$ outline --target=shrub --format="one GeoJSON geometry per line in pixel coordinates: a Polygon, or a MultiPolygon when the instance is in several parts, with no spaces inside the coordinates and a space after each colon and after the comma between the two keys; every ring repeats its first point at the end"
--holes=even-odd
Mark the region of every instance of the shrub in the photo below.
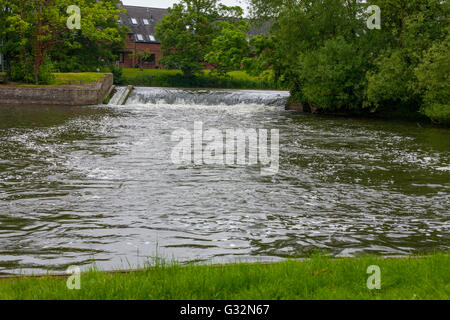
{"type": "Polygon", "coordinates": [[[414,70],[419,82],[419,87],[423,92],[424,105],[420,111],[434,121],[445,124],[450,125],[450,41],[450,37],[448,37],[444,42],[435,43],[425,55],[422,63],[414,70]]]}
{"type": "Polygon", "coordinates": [[[122,68],[112,65],[110,69],[111,69],[111,73],[113,74],[114,82],[115,85],[119,85],[123,84],[123,72],[122,68]]]}
{"type": "Polygon", "coordinates": [[[300,77],[300,84],[301,96],[307,100],[301,102],[309,102],[318,107],[329,110],[335,110],[344,108],[351,109],[357,109],[362,105],[364,94],[365,84],[364,75],[366,71],[365,62],[367,59],[359,51],[358,47],[340,37],[326,41],[321,48],[306,53],[299,58],[300,69],[298,73],[300,77]]]}
{"type": "Polygon", "coordinates": [[[407,62],[408,58],[401,50],[389,50],[376,59],[375,64],[375,69],[368,72],[367,75],[368,84],[367,91],[367,98],[366,105],[370,105],[375,109],[381,106],[389,106],[394,107],[402,105],[410,106],[415,110],[419,104],[420,100],[419,96],[415,94],[414,89],[417,83],[417,81],[414,75],[412,66],[407,62]]]}
{"type": "Polygon", "coordinates": [[[46,58],[43,65],[40,67],[38,75],[39,84],[45,85],[53,83],[55,79],[55,77],[53,73],[54,72],[54,68],[52,63],[49,58],[46,58]]]}
{"type": "MultiPolygon", "coordinates": [[[[35,83],[33,68],[32,62],[25,63],[21,61],[13,61],[10,68],[9,73],[9,77],[12,81],[24,83],[35,83]]],[[[45,58],[44,62],[41,66],[39,70],[38,75],[39,84],[45,85],[53,83],[55,79],[53,74],[54,70],[53,65],[49,58],[45,58]]]]}
{"type": "Polygon", "coordinates": [[[12,61],[10,65],[10,69],[8,71],[8,75],[11,80],[11,81],[16,82],[33,83],[34,82],[33,75],[32,66],[30,63],[26,63],[26,64],[21,61],[12,61]]]}

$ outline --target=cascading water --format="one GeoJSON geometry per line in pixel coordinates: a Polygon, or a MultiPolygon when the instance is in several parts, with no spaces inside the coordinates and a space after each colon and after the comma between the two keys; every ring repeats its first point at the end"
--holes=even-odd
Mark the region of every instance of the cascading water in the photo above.
{"type": "MultiPolygon", "coordinates": [[[[128,95],[132,87],[119,87],[109,105],[81,106],[0,106],[0,274],[66,271],[71,264],[87,268],[95,258],[98,269],[129,268],[149,262],[156,256],[178,261],[217,263],[240,261],[271,261],[287,258],[307,257],[315,250],[325,250],[333,256],[355,256],[363,254],[397,255],[449,249],[450,133],[449,129],[425,125],[421,128],[415,123],[312,115],[283,110],[289,92],[256,90],[188,90],[164,88],[136,88],[128,95]],[[230,129],[258,132],[258,146],[262,130],[279,130],[279,164],[277,174],[263,176],[261,169],[270,165],[238,164],[238,151],[228,153],[226,132],[230,129]],[[191,163],[175,163],[173,156],[181,142],[189,140],[193,149],[191,163]],[[214,157],[221,140],[225,148],[217,153],[222,162],[206,163],[209,155],[200,163],[195,162],[200,149],[207,151],[214,146],[214,157]],[[228,154],[237,161],[227,164],[228,154]]],[[[250,132],[246,149],[251,150],[250,132]]]]}
{"type": "Polygon", "coordinates": [[[169,104],[192,105],[206,105],[210,106],[217,105],[230,105],[251,104],[269,106],[284,107],[289,97],[289,91],[251,90],[237,90],[215,89],[186,89],[164,88],[158,88],[138,87],[133,90],[125,105],[154,104],[169,104]]]}
{"type": "Polygon", "coordinates": [[[109,102],[109,105],[122,105],[125,101],[128,95],[130,90],[132,90],[132,87],[130,86],[126,86],[128,87],[117,87],[115,88],[116,92],[115,93],[111,98],[109,102]]]}

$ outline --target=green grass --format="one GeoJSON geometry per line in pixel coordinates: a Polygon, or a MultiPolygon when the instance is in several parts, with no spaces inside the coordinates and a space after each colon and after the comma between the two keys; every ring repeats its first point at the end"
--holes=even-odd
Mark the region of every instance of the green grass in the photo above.
{"type": "Polygon", "coordinates": [[[31,87],[45,87],[61,85],[73,85],[86,84],[95,82],[100,81],[104,78],[105,74],[106,73],[86,72],[81,73],[53,73],[54,79],[50,84],[46,85],[25,84],[23,83],[19,84],[15,83],[10,84],[16,86],[31,87]]]}
{"type": "Polygon", "coordinates": [[[154,69],[145,69],[141,70],[137,68],[123,68],[123,77],[131,78],[142,75],[177,75],[177,74],[181,75],[183,73],[182,72],[178,70],[174,70],[154,69]]]}
{"type": "Polygon", "coordinates": [[[6,279],[0,280],[0,299],[226,299],[389,299],[448,299],[450,294],[450,263],[448,253],[436,253],[423,257],[393,258],[371,257],[332,259],[319,254],[303,261],[290,260],[272,264],[256,264],[239,263],[217,266],[210,265],[182,266],[175,264],[162,264],[126,273],[112,273],[92,271],[81,275],[81,290],[69,290],[66,286],[66,279],[53,277],[6,279]],[[378,265],[381,270],[381,289],[369,290],[366,285],[369,276],[366,272],[369,265],[378,265]]]}
{"type": "MultiPolygon", "coordinates": [[[[135,77],[141,75],[182,75],[182,72],[179,70],[152,69],[146,69],[142,70],[135,68],[123,68],[123,77],[135,77]]],[[[244,80],[259,81],[260,79],[256,77],[249,75],[244,71],[232,71],[227,74],[233,79],[240,80],[244,80]]],[[[208,75],[212,72],[209,70],[204,70],[201,72],[205,75],[208,75]]]]}
{"type": "Polygon", "coordinates": [[[86,83],[90,83],[100,81],[104,78],[105,74],[106,73],[85,72],[83,73],[54,73],[55,79],[53,83],[51,84],[55,85],[74,84],[86,83]]]}
{"type": "Polygon", "coordinates": [[[220,76],[216,74],[212,74],[210,70],[205,70],[193,77],[185,77],[180,70],[149,69],[141,70],[137,69],[123,68],[122,71],[121,85],[128,85],[156,87],[170,87],[193,88],[221,88],[244,89],[283,89],[266,79],[251,76],[243,71],[237,71],[229,72],[226,77],[220,76]]]}

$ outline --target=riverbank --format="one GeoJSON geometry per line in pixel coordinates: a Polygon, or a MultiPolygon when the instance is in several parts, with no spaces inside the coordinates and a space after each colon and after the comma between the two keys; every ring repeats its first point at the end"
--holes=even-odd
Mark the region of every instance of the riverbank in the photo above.
{"type": "Polygon", "coordinates": [[[169,264],[159,263],[155,266],[123,273],[114,273],[90,270],[90,272],[81,274],[80,282],[81,290],[68,290],[65,277],[23,277],[0,280],[0,299],[181,299],[259,299],[435,299],[450,299],[450,260],[447,253],[442,252],[419,257],[394,258],[370,257],[333,259],[322,255],[315,255],[303,261],[293,260],[270,264],[254,263],[237,263],[225,265],[198,265],[182,266],[175,263],[169,264]],[[369,266],[378,266],[380,270],[380,289],[369,289],[366,284],[373,271],[367,273],[369,266]]]}
{"type": "Polygon", "coordinates": [[[363,118],[386,119],[392,119],[427,123],[442,127],[450,127],[450,121],[445,121],[443,117],[441,122],[429,117],[429,116],[422,108],[418,107],[404,106],[406,105],[390,106],[381,106],[374,110],[364,107],[353,109],[344,108],[336,109],[328,109],[315,106],[310,103],[305,103],[296,98],[296,94],[291,92],[291,96],[286,105],[287,110],[316,114],[321,114],[325,115],[352,118],[363,118]]]}
{"type": "Polygon", "coordinates": [[[177,70],[149,69],[142,70],[129,68],[124,68],[122,71],[114,74],[116,80],[114,84],[123,85],[143,86],[156,87],[168,87],[191,88],[208,88],[231,89],[269,89],[273,90],[280,89],[287,89],[280,87],[269,80],[264,78],[251,76],[243,71],[236,71],[230,72],[225,76],[219,76],[210,72],[210,70],[204,70],[199,74],[189,77],[183,75],[181,71],[177,70]]]}
{"type": "Polygon", "coordinates": [[[8,83],[0,86],[0,104],[9,105],[93,105],[102,103],[105,98],[110,91],[113,84],[113,75],[106,73],[56,73],[52,83],[48,85],[38,85],[15,83],[8,83]]]}

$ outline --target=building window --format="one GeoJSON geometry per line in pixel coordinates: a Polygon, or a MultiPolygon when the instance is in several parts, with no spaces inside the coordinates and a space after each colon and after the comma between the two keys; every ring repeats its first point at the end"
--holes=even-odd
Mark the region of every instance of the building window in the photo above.
{"type": "Polygon", "coordinates": [[[144,61],[144,62],[149,64],[151,65],[155,64],[155,54],[150,54],[144,61]]]}
{"type": "Polygon", "coordinates": [[[149,37],[150,41],[155,42],[156,40],[154,36],[153,35],[149,35],[149,37]]]}
{"type": "Polygon", "coordinates": [[[144,41],[144,39],[142,34],[136,34],[136,37],[137,41],[144,41]]]}
{"type": "Polygon", "coordinates": [[[138,24],[137,19],[133,18],[131,18],[131,20],[132,24],[137,25],[138,24]]]}
{"type": "Polygon", "coordinates": [[[143,19],[143,24],[145,25],[149,25],[149,20],[147,19],[143,19]]]}

